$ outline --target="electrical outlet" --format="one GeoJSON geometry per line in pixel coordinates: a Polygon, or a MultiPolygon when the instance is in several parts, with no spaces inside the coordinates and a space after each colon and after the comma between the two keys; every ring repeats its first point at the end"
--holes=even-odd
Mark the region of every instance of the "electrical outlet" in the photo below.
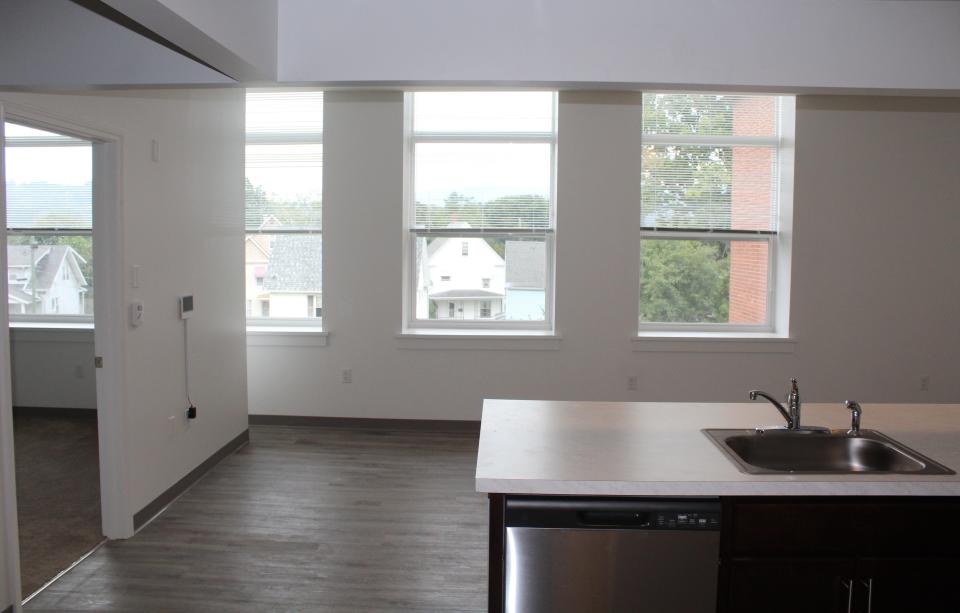
{"type": "Polygon", "coordinates": [[[929,375],[921,375],[919,379],[919,387],[920,391],[929,391],[930,377],[929,375]]]}
{"type": "Polygon", "coordinates": [[[638,388],[638,376],[629,376],[627,380],[627,391],[636,391],[638,388]]]}
{"type": "Polygon", "coordinates": [[[347,384],[352,383],[352,369],[344,369],[342,372],[342,382],[347,384]]]}

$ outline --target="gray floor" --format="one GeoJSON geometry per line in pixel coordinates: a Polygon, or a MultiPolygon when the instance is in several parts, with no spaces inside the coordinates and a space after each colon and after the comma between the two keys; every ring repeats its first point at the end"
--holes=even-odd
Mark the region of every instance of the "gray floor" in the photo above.
{"type": "Polygon", "coordinates": [[[339,611],[486,611],[487,499],[473,491],[477,434],[270,426],[253,426],[250,445],[223,461],[157,519],[130,540],[110,542],[28,604],[27,611],[339,611]]]}
{"type": "Polygon", "coordinates": [[[88,416],[78,417],[14,415],[14,437],[22,592],[27,595],[34,592],[93,548],[102,540],[101,525],[98,443],[96,411],[90,410],[88,416]]]}

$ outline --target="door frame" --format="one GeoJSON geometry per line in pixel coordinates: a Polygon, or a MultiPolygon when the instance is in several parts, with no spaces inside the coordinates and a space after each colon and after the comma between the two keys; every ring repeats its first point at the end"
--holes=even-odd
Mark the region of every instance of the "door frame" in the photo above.
{"type": "MultiPolygon", "coordinates": [[[[102,358],[103,368],[94,368],[97,396],[102,532],[109,539],[121,539],[133,536],[133,513],[131,509],[127,455],[127,419],[125,410],[124,363],[126,327],[123,246],[123,186],[122,181],[123,133],[89,125],[16,103],[6,102],[0,96],[0,122],[11,120],[85,139],[93,142],[93,256],[97,287],[94,296],[94,339],[95,355],[102,358]]],[[[11,591],[17,603],[21,602],[19,568],[19,539],[17,530],[16,497],[12,420],[12,397],[9,344],[9,313],[5,301],[0,308],[0,362],[8,365],[0,373],[0,453],[4,468],[0,481],[4,503],[4,532],[8,535],[5,551],[11,591]]],[[[0,229],[0,268],[6,269],[6,223],[0,229]]],[[[5,188],[0,190],[0,218],[6,219],[5,188]]],[[[8,293],[6,274],[0,278],[0,293],[8,293]]],[[[2,152],[0,154],[0,187],[3,183],[2,152]]]]}

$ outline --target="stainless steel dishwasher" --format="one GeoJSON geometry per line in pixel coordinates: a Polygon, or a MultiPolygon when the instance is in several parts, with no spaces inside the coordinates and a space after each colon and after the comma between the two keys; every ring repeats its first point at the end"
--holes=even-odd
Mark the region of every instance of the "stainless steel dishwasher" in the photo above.
{"type": "Polygon", "coordinates": [[[506,500],[505,609],[508,613],[591,613],[614,612],[649,613],[709,613],[716,610],[719,557],[720,503],[715,499],[609,499],[526,497],[506,500]]]}

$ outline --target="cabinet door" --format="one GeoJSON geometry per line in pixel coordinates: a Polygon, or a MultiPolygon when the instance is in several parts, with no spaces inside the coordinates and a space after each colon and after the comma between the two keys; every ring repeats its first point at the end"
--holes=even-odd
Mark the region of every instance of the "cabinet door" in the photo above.
{"type": "Polygon", "coordinates": [[[928,613],[957,613],[960,609],[960,586],[957,582],[960,575],[960,559],[915,559],[903,558],[895,559],[873,558],[859,560],[858,565],[858,575],[857,598],[868,602],[860,610],[866,613],[899,613],[913,611],[928,613]]]}
{"type": "Polygon", "coordinates": [[[727,572],[727,590],[721,611],[732,613],[846,613],[856,610],[852,601],[856,564],[852,558],[816,558],[770,559],[751,558],[730,560],[727,572]]]}

